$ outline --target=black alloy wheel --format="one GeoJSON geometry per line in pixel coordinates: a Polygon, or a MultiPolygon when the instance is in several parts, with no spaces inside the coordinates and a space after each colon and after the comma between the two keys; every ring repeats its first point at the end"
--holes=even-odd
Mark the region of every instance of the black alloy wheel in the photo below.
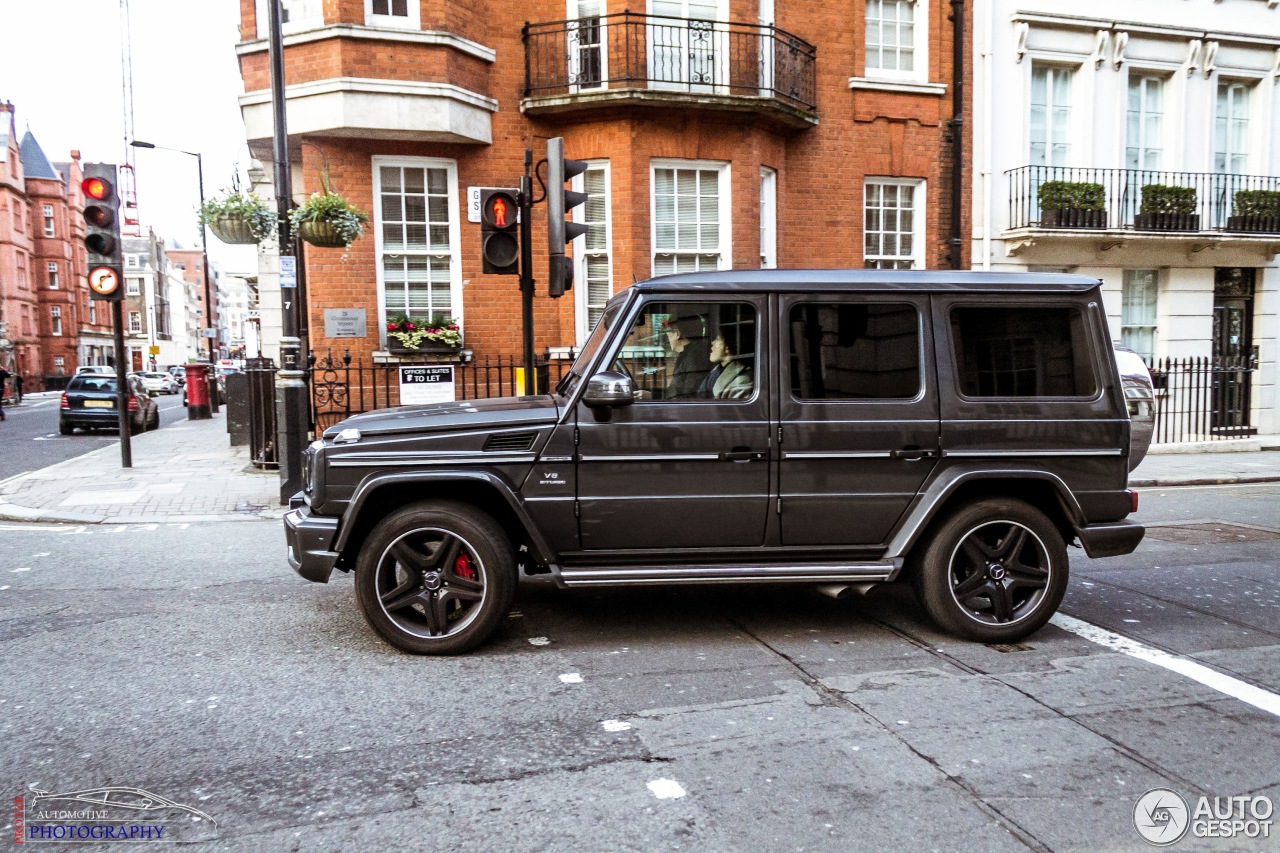
{"type": "Polygon", "coordinates": [[[470,650],[489,637],[509,611],[515,590],[515,567],[510,541],[500,526],[488,515],[468,506],[449,503],[427,503],[404,507],[381,521],[364,543],[356,563],[356,596],[366,620],[383,638],[398,648],[414,654],[452,654],[470,650]]]}
{"type": "Polygon", "coordinates": [[[1022,638],[1041,628],[1058,608],[1067,585],[1068,565],[1064,541],[1056,527],[1041,511],[1019,500],[994,498],[978,502],[949,516],[933,531],[911,575],[920,602],[939,626],[957,635],[985,642],[1011,642],[1022,638]]]}

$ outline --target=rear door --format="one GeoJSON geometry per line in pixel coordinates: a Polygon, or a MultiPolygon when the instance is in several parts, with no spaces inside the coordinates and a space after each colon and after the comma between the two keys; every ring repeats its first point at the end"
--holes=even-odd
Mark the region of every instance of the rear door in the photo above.
{"type": "Polygon", "coordinates": [[[896,294],[805,294],[781,298],[778,315],[782,360],[778,385],[781,447],[779,482],[782,544],[792,546],[845,545],[866,546],[884,543],[935,465],[939,454],[939,417],[927,296],[896,294]]]}

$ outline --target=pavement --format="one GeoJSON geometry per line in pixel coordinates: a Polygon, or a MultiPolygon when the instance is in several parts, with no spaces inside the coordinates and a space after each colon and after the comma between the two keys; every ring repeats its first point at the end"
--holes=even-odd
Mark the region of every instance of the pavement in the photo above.
{"type": "MultiPolygon", "coordinates": [[[[118,443],[0,482],[0,520],[86,524],[109,523],[163,523],[281,518],[286,509],[280,505],[278,472],[259,470],[252,464],[247,446],[231,447],[225,427],[225,411],[208,420],[182,422],[132,437],[132,468],[122,468],[118,443]]],[[[1188,444],[1156,445],[1130,477],[1131,488],[1148,488],[1280,481],[1280,435],[1188,444]]]]}

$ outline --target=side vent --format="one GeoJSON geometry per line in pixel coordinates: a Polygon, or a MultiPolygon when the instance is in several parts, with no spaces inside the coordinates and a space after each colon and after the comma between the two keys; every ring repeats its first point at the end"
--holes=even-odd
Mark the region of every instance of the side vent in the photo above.
{"type": "Polygon", "coordinates": [[[491,435],[487,440],[484,446],[484,451],[527,451],[531,449],[538,433],[532,432],[526,433],[512,433],[491,435]]]}

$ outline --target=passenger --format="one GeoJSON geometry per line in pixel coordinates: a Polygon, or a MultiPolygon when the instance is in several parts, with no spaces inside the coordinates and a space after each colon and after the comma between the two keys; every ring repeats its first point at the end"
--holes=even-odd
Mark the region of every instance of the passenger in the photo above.
{"type": "Polygon", "coordinates": [[[689,399],[697,397],[699,388],[710,369],[709,345],[706,339],[702,316],[692,316],[667,319],[665,329],[671,349],[676,355],[668,384],[662,399],[689,399]]]}
{"type": "MultiPolygon", "coordinates": [[[[754,380],[751,368],[734,353],[732,348],[726,339],[726,335],[723,331],[711,342],[709,360],[715,365],[708,374],[699,389],[698,396],[702,398],[733,399],[746,399],[752,395],[754,388],[754,380]]],[[[749,336],[729,334],[729,337],[740,337],[750,340],[749,336]]]]}

